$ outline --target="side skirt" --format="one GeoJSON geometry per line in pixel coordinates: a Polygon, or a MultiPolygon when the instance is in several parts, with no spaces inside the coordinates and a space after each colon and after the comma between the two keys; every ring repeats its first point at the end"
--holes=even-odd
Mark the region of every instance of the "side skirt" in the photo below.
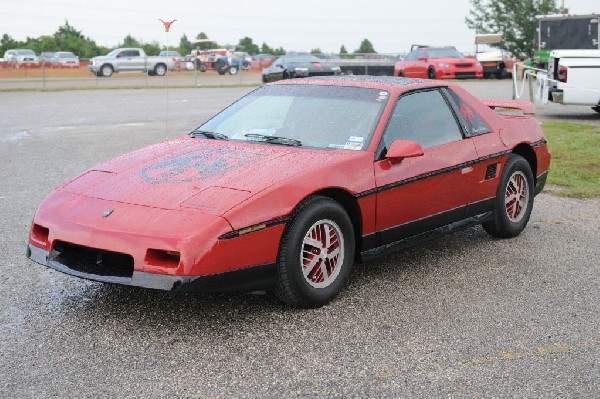
{"type": "Polygon", "coordinates": [[[414,246],[438,238],[456,231],[483,223],[492,219],[492,212],[488,211],[438,228],[387,244],[361,252],[360,255],[360,261],[365,262],[390,254],[399,250],[414,246]]]}

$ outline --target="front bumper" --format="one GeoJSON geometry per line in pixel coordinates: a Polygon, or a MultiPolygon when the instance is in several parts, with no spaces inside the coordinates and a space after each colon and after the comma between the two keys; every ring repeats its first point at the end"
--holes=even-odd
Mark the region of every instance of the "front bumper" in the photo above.
{"type": "Polygon", "coordinates": [[[209,275],[197,276],[181,276],[144,272],[133,270],[129,275],[103,274],[83,271],[66,264],[61,257],[61,253],[54,251],[49,251],[35,246],[29,243],[27,249],[27,257],[33,261],[42,265],[66,274],[94,281],[169,291],[186,292],[213,292],[250,291],[268,289],[274,285],[276,276],[276,267],[274,263],[252,266],[227,272],[209,275]]]}

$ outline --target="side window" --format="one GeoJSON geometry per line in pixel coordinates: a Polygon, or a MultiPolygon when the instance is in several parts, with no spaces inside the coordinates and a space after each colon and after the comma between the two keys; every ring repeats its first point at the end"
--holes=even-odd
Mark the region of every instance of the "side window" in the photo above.
{"type": "Polygon", "coordinates": [[[412,61],[417,59],[416,52],[412,52],[408,54],[405,59],[407,61],[412,61]]]}
{"type": "Polygon", "coordinates": [[[448,96],[456,113],[459,117],[464,128],[467,136],[471,137],[477,135],[491,132],[492,130],[470,106],[451,89],[444,89],[445,94],[448,96]]]}
{"type": "Polygon", "coordinates": [[[418,50],[417,53],[417,60],[420,57],[426,58],[426,54],[424,50],[418,50]]]}
{"type": "Polygon", "coordinates": [[[424,148],[428,148],[463,139],[462,134],[453,114],[449,108],[447,103],[438,90],[418,92],[400,97],[388,122],[383,138],[386,149],[395,140],[409,140],[417,142],[424,148]]]}

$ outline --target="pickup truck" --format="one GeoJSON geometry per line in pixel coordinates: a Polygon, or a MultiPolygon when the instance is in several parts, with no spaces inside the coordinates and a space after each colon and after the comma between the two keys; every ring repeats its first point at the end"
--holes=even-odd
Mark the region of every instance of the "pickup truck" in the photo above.
{"type": "Polygon", "coordinates": [[[100,56],[90,59],[88,66],[88,70],[100,77],[110,77],[113,73],[120,72],[147,72],[149,76],[164,76],[168,70],[175,71],[175,63],[170,57],[147,56],[142,48],[119,48],[112,51],[105,56],[100,56]]]}
{"type": "Polygon", "coordinates": [[[548,100],[556,103],[576,105],[587,105],[591,106],[593,110],[600,113],[600,50],[555,50],[550,52],[548,66],[548,100]]]}

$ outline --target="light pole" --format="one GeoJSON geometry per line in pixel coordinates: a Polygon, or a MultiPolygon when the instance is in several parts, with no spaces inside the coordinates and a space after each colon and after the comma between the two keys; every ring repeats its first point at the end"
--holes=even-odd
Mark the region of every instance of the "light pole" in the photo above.
{"type": "Polygon", "coordinates": [[[167,135],[168,121],[168,111],[169,93],[168,78],[169,72],[168,67],[169,61],[168,63],[169,55],[169,42],[168,38],[171,25],[177,20],[175,19],[168,22],[159,19],[163,24],[165,30],[166,36],[166,55],[167,61],[165,67],[166,67],[165,78],[166,93],[165,108],[165,135],[167,135]]]}

